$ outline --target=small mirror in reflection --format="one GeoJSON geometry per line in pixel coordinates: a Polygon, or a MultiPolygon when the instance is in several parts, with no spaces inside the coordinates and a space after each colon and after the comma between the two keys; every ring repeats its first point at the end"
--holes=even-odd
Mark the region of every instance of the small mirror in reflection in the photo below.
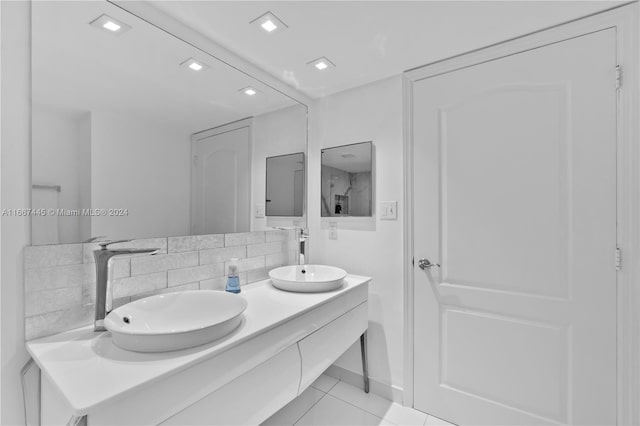
{"type": "Polygon", "coordinates": [[[372,142],[365,142],[323,149],[321,152],[322,156],[321,169],[321,217],[327,217],[345,216],[366,217],[372,216],[372,142]]]}
{"type": "Polygon", "coordinates": [[[299,153],[270,157],[266,158],[266,216],[292,216],[299,217],[303,216],[304,184],[305,175],[304,168],[304,153],[299,153]]]}

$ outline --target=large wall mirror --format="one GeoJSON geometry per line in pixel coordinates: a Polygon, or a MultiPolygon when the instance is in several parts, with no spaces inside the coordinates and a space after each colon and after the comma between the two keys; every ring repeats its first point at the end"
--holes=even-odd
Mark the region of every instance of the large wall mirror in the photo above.
{"type": "MultiPolygon", "coordinates": [[[[238,232],[265,229],[270,226],[269,218],[259,212],[265,201],[266,157],[307,151],[307,108],[293,99],[151,24],[106,1],[75,1],[71,2],[32,2],[32,207],[46,210],[49,214],[32,217],[33,245],[80,242],[99,237],[114,239],[188,235],[192,234],[238,232]]],[[[305,225],[298,208],[288,222],[282,218],[272,225],[305,225]]]]}
{"type": "Polygon", "coordinates": [[[372,175],[373,167],[373,146],[370,141],[322,149],[321,154],[321,217],[372,217],[373,183],[372,175]]]}

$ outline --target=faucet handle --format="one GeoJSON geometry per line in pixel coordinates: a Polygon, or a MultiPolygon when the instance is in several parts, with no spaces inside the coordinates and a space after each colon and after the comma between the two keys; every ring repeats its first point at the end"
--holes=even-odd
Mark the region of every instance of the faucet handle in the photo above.
{"type": "Polygon", "coordinates": [[[130,242],[133,240],[117,240],[113,241],[107,241],[98,243],[102,250],[106,250],[109,245],[114,244],[121,243],[130,242]]]}
{"type": "Polygon", "coordinates": [[[88,243],[97,242],[97,241],[108,237],[106,236],[95,236],[97,237],[92,237],[81,242],[86,243],[88,243]]]}

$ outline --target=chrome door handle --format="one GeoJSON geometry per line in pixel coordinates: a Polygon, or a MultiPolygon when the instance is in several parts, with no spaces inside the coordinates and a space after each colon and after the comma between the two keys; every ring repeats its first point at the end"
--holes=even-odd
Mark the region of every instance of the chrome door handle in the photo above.
{"type": "Polygon", "coordinates": [[[432,262],[425,258],[421,258],[423,259],[419,259],[418,264],[419,267],[423,270],[433,267],[433,266],[440,267],[440,264],[434,263],[430,263],[432,262]]]}

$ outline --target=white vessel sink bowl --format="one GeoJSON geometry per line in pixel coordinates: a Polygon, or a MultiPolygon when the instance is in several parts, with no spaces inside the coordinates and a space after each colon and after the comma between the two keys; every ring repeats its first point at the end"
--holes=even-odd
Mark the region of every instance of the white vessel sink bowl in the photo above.
{"type": "Polygon", "coordinates": [[[322,292],[334,290],[342,286],[347,273],[342,269],[335,267],[323,265],[291,265],[273,269],[269,273],[273,286],[279,289],[292,292],[322,292]]]}
{"type": "Polygon", "coordinates": [[[123,349],[139,352],[162,352],[183,349],[208,343],[228,335],[240,325],[243,311],[247,308],[247,302],[242,296],[221,291],[201,290],[179,292],[156,295],[129,303],[114,310],[105,318],[105,326],[111,333],[114,344],[123,349]]]}

